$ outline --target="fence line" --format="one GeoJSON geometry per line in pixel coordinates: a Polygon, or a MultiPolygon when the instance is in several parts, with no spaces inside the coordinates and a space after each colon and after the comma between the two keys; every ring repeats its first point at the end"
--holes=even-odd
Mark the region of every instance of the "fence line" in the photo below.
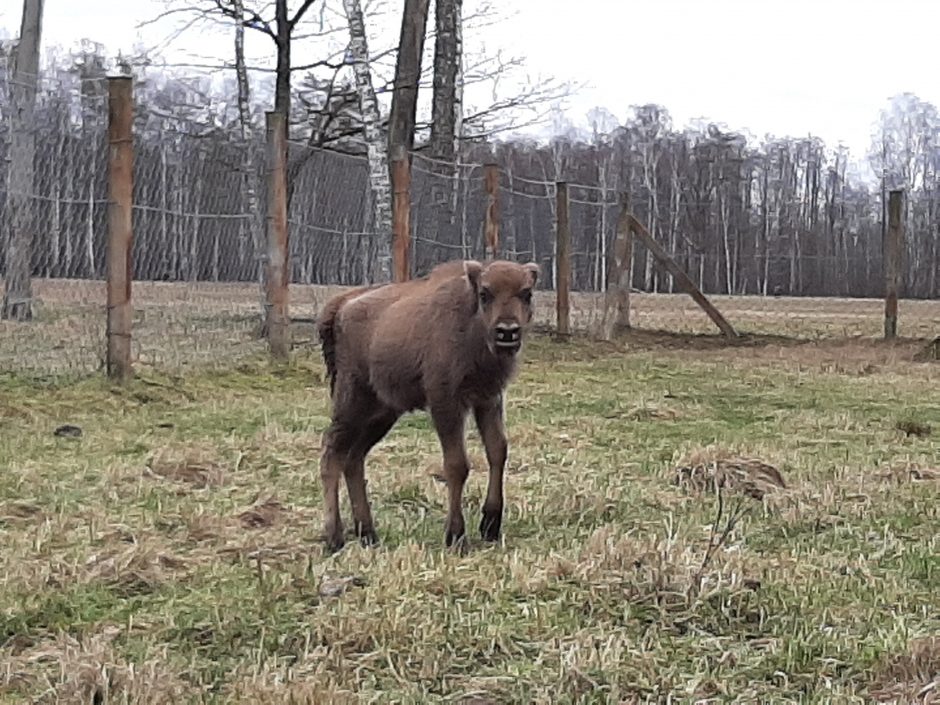
{"type": "MultiPolygon", "coordinates": [[[[308,320],[335,288],[371,282],[380,239],[392,237],[373,224],[367,159],[285,139],[287,181],[282,195],[271,195],[266,138],[254,132],[246,142],[230,130],[167,129],[167,116],[136,106],[133,121],[132,236],[127,262],[134,285],[130,358],[136,366],[179,367],[211,360],[218,364],[265,348],[271,310],[278,310],[279,356],[291,345],[284,331],[289,313],[308,320]],[[273,251],[269,237],[270,203],[283,197],[285,231],[273,251]],[[262,294],[260,282],[281,276],[281,285],[262,294]],[[283,272],[263,274],[276,257],[283,272]]],[[[853,229],[850,208],[840,229],[806,222],[806,229],[771,223],[775,213],[811,205],[806,198],[773,199],[757,210],[740,202],[724,211],[687,189],[657,210],[650,210],[652,195],[636,182],[626,189],[569,181],[566,185],[568,247],[557,249],[559,186],[555,181],[520,176],[516,165],[466,159],[452,165],[415,152],[410,155],[406,221],[398,222],[407,246],[394,256],[406,258],[401,276],[418,276],[446,258],[491,256],[537,262],[542,268],[539,290],[568,292],[539,310],[539,321],[555,324],[561,310],[568,311],[568,327],[575,331],[596,322],[607,290],[623,200],[633,204],[632,216],[647,229],[658,247],[704,295],[874,297],[885,293],[881,241],[853,229]],[[709,211],[702,221],[695,220],[699,206],[709,211]]],[[[27,203],[32,226],[28,262],[33,291],[21,300],[37,310],[34,322],[19,324],[0,321],[0,368],[86,371],[115,365],[105,354],[111,334],[122,335],[121,326],[105,325],[114,305],[100,281],[114,272],[107,257],[111,242],[106,96],[82,96],[81,110],[58,109],[51,98],[32,126],[34,175],[31,191],[13,187],[7,171],[0,175],[0,222],[7,224],[0,245],[0,263],[9,247],[10,202],[27,203]],[[70,343],[55,343],[65,333],[70,343]]],[[[678,286],[641,244],[632,249],[620,278],[626,291],[649,293],[629,299],[639,324],[674,330],[707,330],[674,294],[678,286]]],[[[932,290],[930,264],[908,258],[914,243],[907,237],[899,246],[906,265],[898,270],[898,297],[932,290]]],[[[901,312],[900,335],[940,326],[940,314],[906,301],[901,312]],[[924,317],[919,327],[904,328],[907,307],[924,317]]],[[[881,312],[866,313],[864,326],[827,327],[826,335],[881,334],[881,312]]],[[[769,297],[748,302],[748,317],[758,308],[775,320],[787,315],[769,297]]],[[[835,299],[839,321],[855,321],[850,309],[870,311],[865,304],[835,299]]],[[[763,317],[738,321],[727,315],[739,331],[763,330],[763,317]]],[[[0,120],[0,160],[9,159],[9,125],[0,120]]]]}

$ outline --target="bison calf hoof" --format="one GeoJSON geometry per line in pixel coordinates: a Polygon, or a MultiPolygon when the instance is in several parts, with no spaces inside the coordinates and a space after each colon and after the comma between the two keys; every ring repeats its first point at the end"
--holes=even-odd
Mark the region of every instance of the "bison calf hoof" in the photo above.
{"type": "Polygon", "coordinates": [[[490,512],[484,511],[480,526],[480,533],[483,540],[489,542],[495,542],[499,540],[501,528],[501,513],[497,512],[490,512]]]}
{"type": "Polygon", "coordinates": [[[445,538],[445,543],[448,548],[453,548],[459,552],[466,551],[466,537],[465,533],[462,529],[458,532],[448,529],[445,538]]]}
{"type": "Polygon", "coordinates": [[[332,554],[336,553],[343,549],[345,542],[343,537],[340,535],[338,536],[327,536],[325,542],[327,553],[332,554]]]}
{"type": "Polygon", "coordinates": [[[375,529],[371,527],[366,528],[356,525],[356,535],[358,536],[360,543],[363,547],[371,547],[379,544],[379,539],[375,529]]]}

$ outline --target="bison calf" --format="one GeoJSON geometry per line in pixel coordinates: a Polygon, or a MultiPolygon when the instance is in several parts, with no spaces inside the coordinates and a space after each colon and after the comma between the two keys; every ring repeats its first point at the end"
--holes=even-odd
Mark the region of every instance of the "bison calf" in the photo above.
{"type": "Polygon", "coordinates": [[[320,463],[324,501],[326,546],[333,552],[345,543],[338,498],[340,477],[344,476],[353,516],[355,533],[366,546],[377,541],[364,475],[364,458],[404,413],[421,409],[428,410],[442,447],[444,472],[449,498],[446,526],[446,544],[451,547],[465,536],[461,497],[469,469],[464,440],[465,420],[471,410],[485,448],[489,469],[488,487],[480,529],[483,540],[494,541],[499,538],[503,508],[503,473],[508,451],[503,418],[503,393],[515,371],[525,329],[532,319],[532,291],[538,276],[538,265],[497,260],[484,265],[475,261],[451,261],[434,268],[426,277],[406,282],[359,288],[330,299],[318,318],[318,330],[330,384],[333,409],[331,423],[324,433],[320,463]]]}

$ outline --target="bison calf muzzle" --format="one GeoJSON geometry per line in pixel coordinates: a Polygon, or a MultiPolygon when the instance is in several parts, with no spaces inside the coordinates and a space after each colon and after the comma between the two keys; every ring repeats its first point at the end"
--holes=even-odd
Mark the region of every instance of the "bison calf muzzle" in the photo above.
{"type": "Polygon", "coordinates": [[[441,445],[444,479],[449,489],[445,541],[448,546],[461,544],[466,537],[461,498],[470,468],[464,442],[465,421],[471,411],[485,449],[490,476],[479,529],[482,539],[495,542],[500,536],[503,508],[503,476],[508,449],[504,423],[504,392],[515,373],[525,330],[532,320],[532,291],[538,279],[538,265],[495,260],[484,265],[474,260],[457,260],[441,264],[424,277],[412,281],[359,288],[332,298],[318,317],[318,331],[331,388],[332,418],[323,438],[320,468],[324,500],[324,535],[329,551],[339,550],[344,544],[344,532],[339,510],[339,477],[345,478],[355,533],[366,546],[378,541],[366,490],[364,459],[403,414],[421,409],[428,410],[441,445]]]}

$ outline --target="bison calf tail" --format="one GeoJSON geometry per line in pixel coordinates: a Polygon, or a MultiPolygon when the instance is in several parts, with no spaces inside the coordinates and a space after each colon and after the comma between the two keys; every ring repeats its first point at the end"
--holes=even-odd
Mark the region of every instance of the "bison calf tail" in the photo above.
{"type": "Polygon", "coordinates": [[[321,345],[323,359],[325,364],[330,385],[330,393],[333,394],[335,384],[336,372],[336,318],[344,300],[340,299],[328,303],[319,317],[317,324],[317,330],[321,345]]]}
{"type": "Polygon", "coordinates": [[[335,387],[336,371],[336,348],[337,326],[336,319],[343,305],[349,300],[372,287],[361,287],[337,296],[327,302],[317,319],[317,331],[321,344],[322,354],[330,383],[330,392],[332,396],[335,387]]]}

